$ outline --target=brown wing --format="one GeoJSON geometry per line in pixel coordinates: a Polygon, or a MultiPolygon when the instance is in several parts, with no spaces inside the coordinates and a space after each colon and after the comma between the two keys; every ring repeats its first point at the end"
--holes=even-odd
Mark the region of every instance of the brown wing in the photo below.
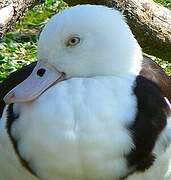
{"type": "Polygon", "coordinates": [[[142,69],[140,73],[140,75],[141,75],[150,80],[151,80],[157,84],[160,88],[164,96],[166,96],[169,100],[171,103],[171,77],[168,76],[160,66],[151,59],[149,57],[145,56],[144,57],[143,63],[142,65],[142,69]]]}
{"type": "Polygon", "coordinates": [[[31,73],[36,64],[36,62],[34,62],[29,65],[25,66],[19,70],[16,71],[12,73],[5,79],[3,83],[0,83],[0,118],[2,115],[3,109],[5,105],[5,102],[3,100],[4,96],[13,88],[27,78],[31,73]]]}

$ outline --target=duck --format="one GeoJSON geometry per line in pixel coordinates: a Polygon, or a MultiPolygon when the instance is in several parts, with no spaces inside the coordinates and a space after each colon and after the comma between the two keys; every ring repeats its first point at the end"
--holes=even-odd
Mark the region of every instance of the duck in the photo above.
{"type": "Polygon", "coordinates": [[[38,44],[38,60],[27,78],[8,92],[3,99],[6,104],[0,122],[0,175],[2,179],[55,180],[107,180],[138,180],[152,179],[161,180],[169,180],[171,177],[169,159],[170,161],[171,124],[171,107],[169,98],[165,96],[162,89],[153,81],[145,77],[146,72],[142,70],[143,54],[139,45],[122,15],[119,11],[100,5],[78,5],[66,9],[51,18],[41,33],[38,44]]]}

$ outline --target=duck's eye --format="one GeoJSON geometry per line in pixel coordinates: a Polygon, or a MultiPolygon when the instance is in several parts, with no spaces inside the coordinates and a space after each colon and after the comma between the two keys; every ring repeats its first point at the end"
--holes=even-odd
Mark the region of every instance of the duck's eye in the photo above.
{"type": "Polygon", "coordinates": [[[75,46],[80,43],[80,38],[78,37],[72,37],[68,40],[67,45],[68,46],[75,46]]]}

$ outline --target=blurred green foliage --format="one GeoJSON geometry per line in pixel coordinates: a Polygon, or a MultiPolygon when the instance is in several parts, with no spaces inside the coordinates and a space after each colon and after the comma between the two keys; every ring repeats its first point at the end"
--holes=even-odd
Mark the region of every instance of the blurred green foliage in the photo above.
{"type": "MultiPolygon", "coordinates": [[[[18,22],[16,24],[12,32],[7,33],[5,37],[0,41],[0,82],[11,72],[17,69],[26,64],[28,64],[36,59],[36,54],[37,42],[39,33],[49,18],[50,17],[54,14],[63,9],[67,6],[62,0],[45,0],[45,3],[38,5],[31,9],[26,12],[22,19],[18,22]]],[[[171,64],[168,63],[159,59],[155,60],[169,73],[171,73],[171,64]]],[[[171,9],[171,0],[154,0],[156,1],[171,9]]]]}
{"type": "Polygon", "coordinates": [[[166,7],[171,9],[171,0],[153,0],[156,2],[161,4],[166,7]]]}

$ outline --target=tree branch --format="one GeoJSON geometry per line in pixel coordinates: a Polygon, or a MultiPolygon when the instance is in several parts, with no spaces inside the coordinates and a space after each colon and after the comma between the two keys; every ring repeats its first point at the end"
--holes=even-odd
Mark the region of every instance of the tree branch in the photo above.
{"type": "Polygon", "coordinates": [[[143,51],[147,53],[171,62],[171,11],[168,9],[150,0],[66,0],[64,1],[70,5],[82,4],[86,3],[93,4],[99,4],[106,5],[110,7],[114,7],[118,9],[123,11],[125,16],[126,16],[128,23],[136,38],[143,49],[143,51]]]}
{"type": "Polygon", "coordinates": [[[23,14],[28,7],[36,5],[36,4],[41,2],[41,0],[2,0],[4,1],[0,1],[0,38],[2,38],[5,33],[10,29],[14,22],[16,22],[23,14]]]}

